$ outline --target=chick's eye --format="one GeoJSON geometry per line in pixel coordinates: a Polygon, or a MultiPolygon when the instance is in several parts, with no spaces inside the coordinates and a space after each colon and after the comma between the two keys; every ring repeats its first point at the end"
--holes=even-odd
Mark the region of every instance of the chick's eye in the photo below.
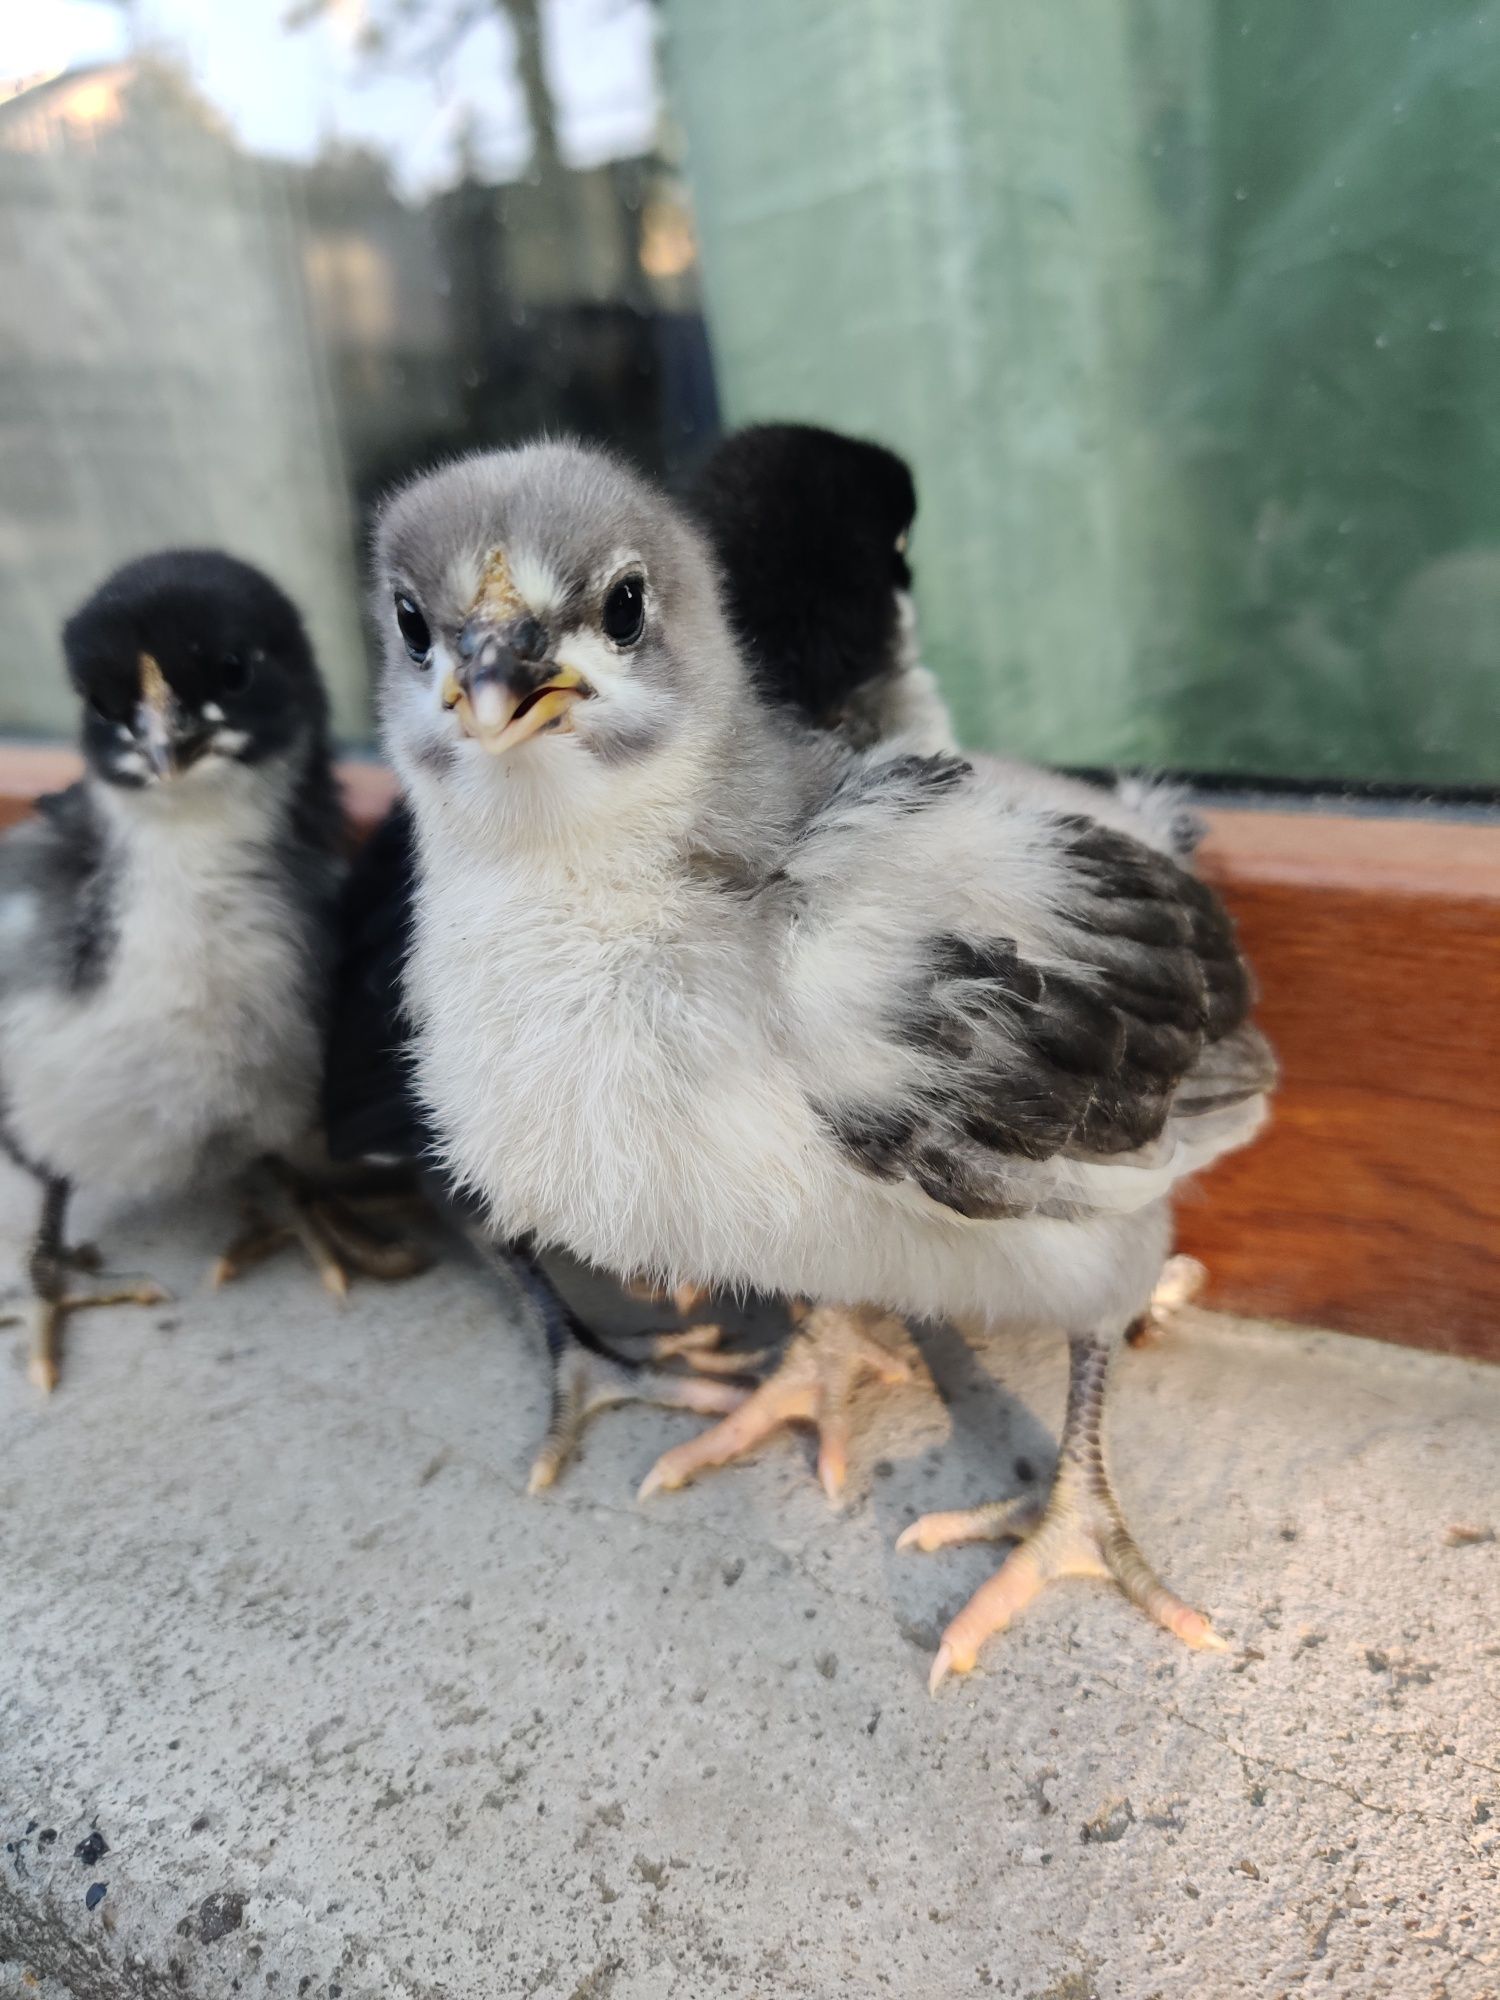
{"type": "Polygon", "coordinates": [[[602,626],[605,634],[615,645],[630,646],[639,641],[644,625],[644,580],[635,573],[622,578],[612,586],[605,600],[602,615],[602,626]]]}
{"type": "Polygon", "coordinates": [[[236,655],[228,655],[220,664],[219,679],[223,691],[230,695],[240,695],[248,690],[254,680],[254,664],[252,660],[236,655]]]}
{"type": "Polygon", "coordinates": [[[410,657],[418,664],[425,664],[430,654],[432,645],[430,630],[423,614],[413,599],[405,594],[396,594],[395,607],[397,624],[410,657]]]}

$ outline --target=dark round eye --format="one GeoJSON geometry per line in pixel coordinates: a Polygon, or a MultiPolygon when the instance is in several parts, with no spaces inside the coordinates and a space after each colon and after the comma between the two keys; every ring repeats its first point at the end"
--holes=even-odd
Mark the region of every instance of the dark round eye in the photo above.
{"type": "Polygon", "coordinates": [[[641,575],[632,573],[618,580],[611,588],[605,600],[602,615],[602,627],[605,635],[618,646],[632,646],[640,639],[644,623],[644,584],[641,575]]]}
{"type": "Polygon", "coordinates": [[[397,624],[410,657],[418,664],[426,664],[431,652],[432,644],[430,629],[424,616],[414,600],[405,594],[397,594],[394,600],[397,624]]]}
{"type": "Polygon", "coordinates": [[[243,694],[250,688],[255,676],[254,663],[251,659],[237,655],[228,655],[221,661],[218,676],[222,691],[232,696],[243,694]]]}

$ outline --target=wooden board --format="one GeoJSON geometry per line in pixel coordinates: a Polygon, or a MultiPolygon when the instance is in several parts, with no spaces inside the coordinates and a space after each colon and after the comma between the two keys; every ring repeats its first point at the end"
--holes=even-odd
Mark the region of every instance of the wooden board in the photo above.
{"type": "Polygon", "coordinates": [[[1181,1246],[1204,1259],[1213,1277],[1209,1303],[1500,1361],[1500,828],[1253,811],[1213,813],[1203,866],[1228,897],[1261,987],[1260,1018],[1285,1070],[1271,1129],[1258,1145],[1218,1166],[1181,1205],[1181,1246]]]}
{"type": "MultiPolygon", "coordinates": [[[[1305,813],[1211,810],[1203,868],[1228,897],[1262,989],[1258,1016],[1275,1044],[1285,1072],[1270,1132],[1252,1148],[1216,1168],[1181,1201],[1180,1246],[1203,1259],[1212,1274],[1209,1304],[1500,1361],[1500,827],[1305,813]]],[[[67,783],[79,768],[72,752],[5,748],[0,751],[0,825],[22,816],[36,792],[67,783]]],[[[355,827],[370,827],[393,795],[390,774],[371,762],[349,762],[341,772],[355,827]]]]}

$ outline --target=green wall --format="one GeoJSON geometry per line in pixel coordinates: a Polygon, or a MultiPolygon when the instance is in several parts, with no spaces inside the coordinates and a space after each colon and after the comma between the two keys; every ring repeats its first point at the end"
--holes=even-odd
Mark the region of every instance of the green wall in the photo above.
{"type": "Polygon", "coordinates": [[[1072,763],[1142,761],[1186,768],[1457,781],[1500,781],[1500,11],[1428,0],[1245,0],[1237,8],[1184,0],[668,0],[666,49],[671,92],[686,129],[714,347],[728,419],[808,417],[888,438],[913,458],[923,499],[916,556],[926,642],[970,741],[1072,763]]]}

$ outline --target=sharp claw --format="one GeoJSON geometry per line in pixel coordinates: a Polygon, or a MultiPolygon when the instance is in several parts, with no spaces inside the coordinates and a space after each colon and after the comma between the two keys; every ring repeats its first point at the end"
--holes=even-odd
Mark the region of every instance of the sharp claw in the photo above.
{"type": "Polygon", "coordinates": [[[929,1671],[928,1684],[929,1695],[934,1697],[953,1667],[953,1649],[945,1642],[940,1646],[929,1671]]]}
{"type": "Polygon", "coordinates": [[[915,1549],[919,1550],[923,1548],[920,1521],[914,1521],[903,1530],[895,1542],[895,1548],[898,1552],[915,1549]]]}
{"type": "Polygon", "coordinates": [[[652,1467],[640,1484],[636,1495],[637,1503],[643,1503],[659,1491],[666,1490],[676,1490],[676,1482],[670,1482],[660,1463],[652,1467]]]}
{"type": "Polygon", "coordinates": [[[834,1453],[825,1449],[819,1456],[818,1473],[819,1482],[829,1502],[836,1507],[841,1505],[847,1473],[847,1466],[841,1453],[834,1453]]]}
{"type": "Polygon", "coordinates": [[[1206,1626],[1204,1633],[1195,1640],[1190,1638],[1188,1643],[1200,1649],[1220,1653],[1226,1653],[1232,1650],[1229,1642],[1210,1626],[1206,1626]]]}
{"type": "Polygon", "coordinates": [[[549,1488],[555,1483],[558,1475],[558,1466],[552,1459],[540,1456],[531,1466],[527,1479],[526,1492],[530,1498],[549,1488]]]}
{"type": "Polygon", "coordinates": [[[28,1364],[28,1379],[32,1386],[49,1397],[56,1388],[60,1376],[56,1361],[46,1357],[34,1356],[28,1364]]]}

